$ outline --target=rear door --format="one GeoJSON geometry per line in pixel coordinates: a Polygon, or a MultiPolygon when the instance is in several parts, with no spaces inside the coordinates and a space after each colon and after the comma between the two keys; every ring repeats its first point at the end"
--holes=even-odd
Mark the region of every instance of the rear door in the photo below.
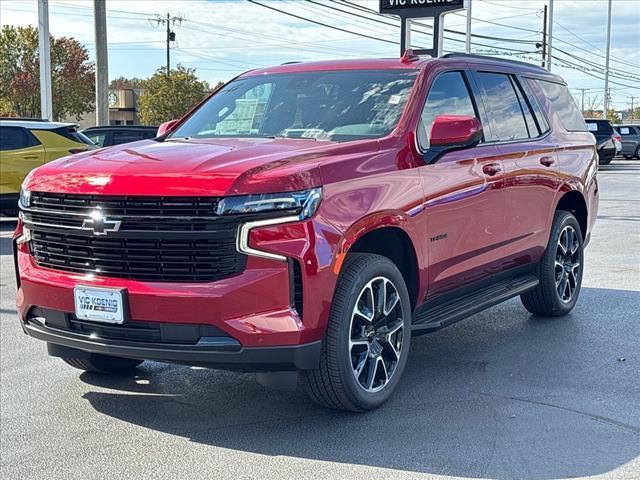
{"type": "Polygon", "coordinates": [[[27,129],[20,127],[1,126],[0,131],[0,168],[1,172],[0,187],[0,194],[5,195],[18,193],[23,180],[30,171],[44,163],[44,148],[36,138],[27,129]]]}
{"type": "MultiPolygon", "coordinates": [[[[429,296],[484,278],[495,272],[503,257],[505,199],[503,185],[502,162],[496,157],[499,153],[494,145],[482,144],[474,148],[449,152],[432,164],[419,167],[426,199],[427,236],[425,244],[429,259],[429,296]]],[[[467,74],[462,71],[447,71],[439,74],[432,83],[424,106],[418,133],[418,142],[421,152],[429,146],[428,133],[435,118],[440,115],[469,115],[481,119],[467,74]]]]}
{"type": "Polygon", "coordinates": [[[500,151],[505,173],[506,200],[505,223],[504,270],[536,261],[548,243],[548,229],[549,213],[553,208],[555,194],[560,185],[556,172],[558,162],[555,150],[557,146],[549,134],[549,126],[538,105],[532,103],[535,99],[530,98],[519,79],[507,72],[490,72],[478,71],[475,76],[483,95],[484,103],[491,126],[491,135],[487,140],[495,142],[500,151]]]}

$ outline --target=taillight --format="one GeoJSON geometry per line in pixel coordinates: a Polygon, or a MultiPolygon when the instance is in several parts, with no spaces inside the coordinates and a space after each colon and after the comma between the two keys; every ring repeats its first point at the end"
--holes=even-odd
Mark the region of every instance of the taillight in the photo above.
{"type": "Polygon", "coordinates": [[[621,135],[617,134],[614,133],[612,136],[613,139],[619,142],[621,142],[622,138],[621,135]]]}

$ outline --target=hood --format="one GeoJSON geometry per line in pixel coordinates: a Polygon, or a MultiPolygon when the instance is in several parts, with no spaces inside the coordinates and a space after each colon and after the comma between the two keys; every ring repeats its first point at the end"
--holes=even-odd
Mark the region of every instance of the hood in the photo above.
{"type": "MultiPolygon", "coordinates": [[[[306,139],[227,138],[200,140],[172,140],[161,142],[146,140],[69,156],[47,164],[33,171],[25,182],[26,187],[33,191],[112,195],[195,196],[215,196],[299,190],[320,186],[321,182],[318,165],[322,159],[347,153],[353,150],[353,145],[306,139]]],[[[377,147],[377,142],[355,142],[368,144],[372,148],[377,147]]]]}

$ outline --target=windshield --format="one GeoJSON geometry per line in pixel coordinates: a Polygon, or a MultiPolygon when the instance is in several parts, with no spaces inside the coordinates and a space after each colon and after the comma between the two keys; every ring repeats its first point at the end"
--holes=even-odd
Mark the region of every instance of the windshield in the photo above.
{"type": "Polygon", "coordinates": [[[381,137],[390,133],[396,126],[418,73],[417,70],[353,70],[349,71],[326,71],[283,74],[261,75],[238,79],[226,85],[185,121],[169,138],[209,138],[232,137],[301,138],[336,141],[347,141],[381,137]]]}

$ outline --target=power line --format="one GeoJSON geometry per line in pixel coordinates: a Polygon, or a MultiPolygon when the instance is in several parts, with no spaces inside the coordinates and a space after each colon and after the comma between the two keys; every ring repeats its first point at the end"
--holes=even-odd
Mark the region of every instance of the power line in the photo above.
{"type": "Polygon", "coordinates": [[[539,11],[540,9],[533,8],[529,7],[522,7],[504,4],[499,3],[486,0],[480,0],[481,2],[489,4],[506,8],[510,8],[520,10],[539,11]]]}

